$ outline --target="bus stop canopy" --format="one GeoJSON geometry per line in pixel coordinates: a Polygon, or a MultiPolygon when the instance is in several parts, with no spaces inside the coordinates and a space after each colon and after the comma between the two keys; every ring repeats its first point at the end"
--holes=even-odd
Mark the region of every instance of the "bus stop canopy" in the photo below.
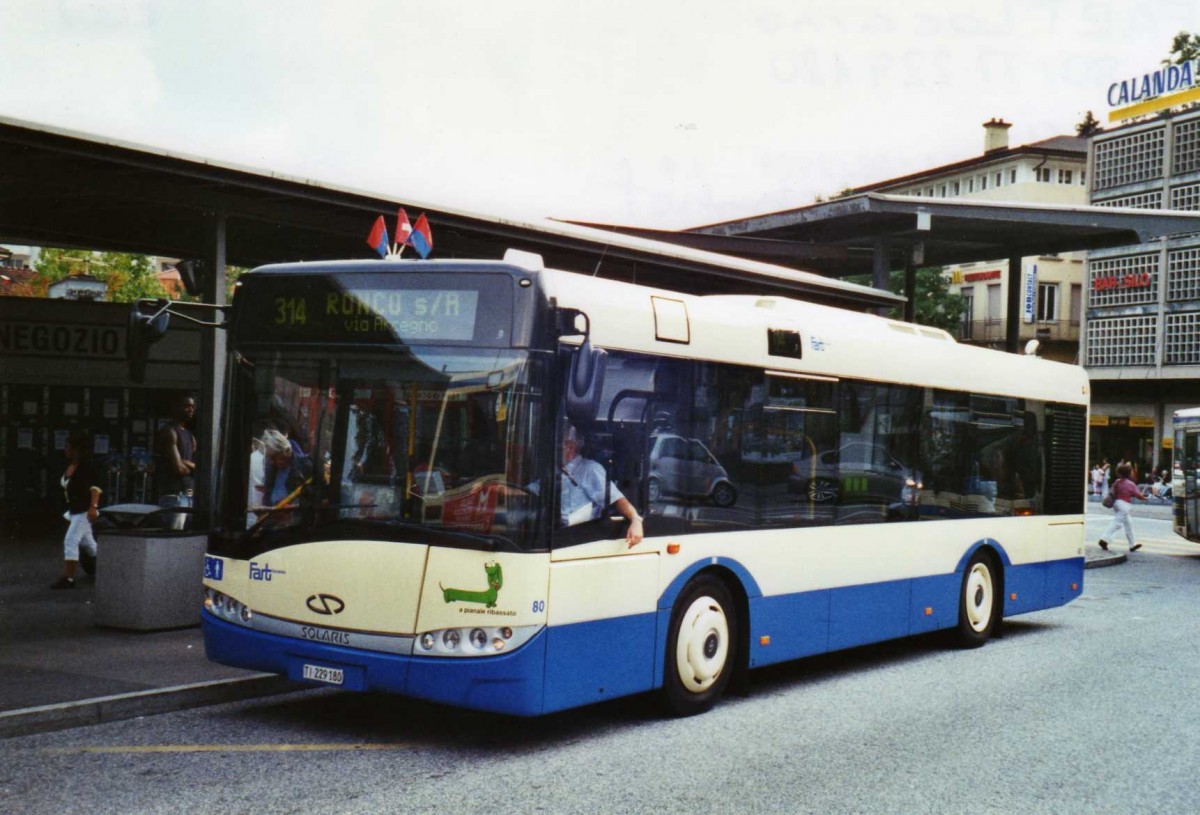
{"type": "Polygon", "coordinates": [[[1200,213],[1091,206],[1016,203],[918,197],[866,193],[799,208],[718,223],[677,232],[594,225],[644,237],[786,265],[800,265],[834,277],[876,273],[882,264],[889,270],[903,269],[907,265],[936,266],[1133,245],[1173,235],[1200,232],[1200,213]]]}
{"type": "Polygon", "coordinates": [[[221,263],[250,267],[272,262],[371,257],[365,238],[376,216],[384,215],[391,231],[397,207],[405,206],[413,217],[425,211],[432,226],[436,258],[501,258],[509,247],[542,255],[548,266],[693,293],[771,293],[856,309],[881,307],[900,302],[896,295],[751,258],[722,257],[691,248],[551,221],[521,222],[425,204],[382,193],[356,190],[73,132],[0,117],[0,240],[10,243],[133,252],[190,260],[220,257],[221,263]]]}

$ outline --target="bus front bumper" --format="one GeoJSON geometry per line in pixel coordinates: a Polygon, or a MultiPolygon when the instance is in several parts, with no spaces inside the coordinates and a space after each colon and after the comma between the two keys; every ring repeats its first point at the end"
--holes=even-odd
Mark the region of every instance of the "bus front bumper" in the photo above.
{"type": "Polygon", "coordinates": [[[250,629],[224,621],[203,610],[201,622],[207,659],[226,665],[286,676],[294,681],[349,690],[387,692],[455,706],[521,716],[535,716],[543,713],[546,630],[539,631],[530,641],[511,653],[484,657],[440,658],[401,655],[350,649],[330,644],[305,641],[250,629]],[[335,683],[313,680],[312,676],[341,678],[335,683]],[[305,665],[310,667],[306,679],[305,665]]]}

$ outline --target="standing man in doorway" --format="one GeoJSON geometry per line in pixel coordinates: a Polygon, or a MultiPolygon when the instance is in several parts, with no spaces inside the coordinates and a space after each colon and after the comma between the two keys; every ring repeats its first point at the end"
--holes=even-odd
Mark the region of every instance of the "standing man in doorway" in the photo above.
{"type": "MultiPolygon", "coordinates": [[[[194,476],[197,447],[195,436],[185,425],[194,419],[196,410],[195,398],[187,394],[180,394],[172,402],[172,422],[160,430],[156,438],[156,464],[155,471],[160,507],[185,507],[190,508],[194,506],[194,476]]],[[[170,513],[165,515],[165,526],[170,529],[181,530],[185,527],[187,513],[170,513]]]]}

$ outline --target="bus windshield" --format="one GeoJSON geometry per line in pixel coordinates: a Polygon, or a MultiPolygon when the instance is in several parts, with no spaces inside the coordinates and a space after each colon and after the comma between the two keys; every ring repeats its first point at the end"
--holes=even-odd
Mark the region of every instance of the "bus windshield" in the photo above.
{"type": "Polygon", "coordinates": [[[525,549],[538,546],[539,499],[527,486],[540,477],[535,438],[544,418],[536,354],[508,349],[404,347],[384,353],[353,349],[328,353],[274,349],[234,355],[230,415],[221,484],[222,545],[243,556],[299,542],[344,539],[398,540],[491,549],[525,549]]]}

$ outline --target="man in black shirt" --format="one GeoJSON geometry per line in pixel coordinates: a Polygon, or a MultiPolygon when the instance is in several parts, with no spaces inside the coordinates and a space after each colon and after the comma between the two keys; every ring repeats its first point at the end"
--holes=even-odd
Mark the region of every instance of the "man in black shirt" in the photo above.
{"type": "MultiPolygon", "coordinates": [[[[156,438],[156,459],[155,474],[160,507],[194,507],[194,476],[197,445],[195,437],[185,425],[195,419],[196,405],[194,398],[186,394],[182,394],[173,401],[171,423],[160,430],[156,438]]],[[[179,530],[184,528],[187,517],[186,513],[168,513],[164,519],[164,525],[168,528],[179,530]]]]}

